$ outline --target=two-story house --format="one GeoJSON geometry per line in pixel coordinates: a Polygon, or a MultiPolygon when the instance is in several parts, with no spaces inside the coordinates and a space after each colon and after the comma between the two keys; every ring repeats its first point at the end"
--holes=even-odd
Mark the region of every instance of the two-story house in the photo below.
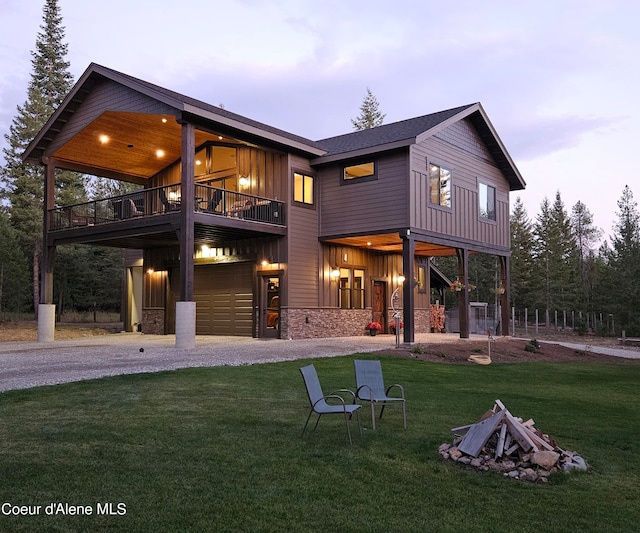
{"type": "MultiPolygon", "coordinates": [[[[126,326],[150,333],[175,333],[177,347],[192,347],[198,334],[293,338],[362,335],[369,320],[377,320],[388,332],[396,308],[402,314],[404,342],[414,342],[414,333],[429,331],[431,272],[429,257],[456,255],[460,286],[467,286],[469,253],[491,254],[500,258],[503,323],[508,323],[510,237],[509,226],[509,193],[526,185],[481,105],[477,103],[318,141],[309,140],[93,63],[27,149],[23,159],[45,165],[44,250],[38,338],[49,341],[53,336],[53,259],[56,247],[68,243],[111,246],[141,251],[141,260],[127,263],[126,326]],[[136,184],[134,192],[71,206],[54,206],[55,169],[66,169],[136,184]]],[[[456,294],[460,305],[460,335],[468,337],[468,291],[463,289],[456,294]]]]}

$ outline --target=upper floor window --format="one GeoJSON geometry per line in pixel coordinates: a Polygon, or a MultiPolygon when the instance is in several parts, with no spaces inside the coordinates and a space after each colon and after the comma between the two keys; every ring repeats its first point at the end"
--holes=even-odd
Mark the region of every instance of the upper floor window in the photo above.
{"type": "Polygon", "coordinates": [[[347,181],[352,180],[365,178],[374,177],[376,173],[375,162],[372,161],[363,163],[344,167],[343,172],[343,180],[347,181]]]}
{"type": "Polygon", "coordinates": [[[478,196],[479,200],[479,213],[480,217],[496,221],[496,195],[495,188],[486,184],[479,182],[479,192],[478,196]]]}
{"type": "Polygon", "coordinates": [[[436,164],[430,163],[429,168],[430,194],[430,199],[431,203],[447,207],[451,207],[451,171],[436,164]]]}
{"type": "Polygon", "coordinates": [[[298,172],[294,172],[293,197],[294,201],[310,205],[314,205],[314,178],[315,177],[298,172]]]}

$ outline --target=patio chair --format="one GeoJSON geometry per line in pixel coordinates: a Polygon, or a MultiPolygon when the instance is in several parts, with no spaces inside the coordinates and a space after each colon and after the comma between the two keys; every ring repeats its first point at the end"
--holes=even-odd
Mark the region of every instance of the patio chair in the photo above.
{"type": "Polygon", "coordinates": [[[360,434],[362,436],[358,410],[361,406],[354,403],[355,401],[355,394],[351,391],[347,389],[342,389],[334,392],[326,396],[323,393],[315,367],[311,364],[300,369],[306,388],[311,407],[307,420],[302,431],[303,436],[309,421],[313,413],[319,414],[314,429],[316,429],[321,416],[325,414],[338,414],[344,416],[349,443],[352,444],[351,434],[349,426],[349,420],[355,412],[360,434]],[[346,403],[344,399],[336,392],[349,392],[353,397],[352,403],[346,403]],[[336,404],[331,404],[326,400],[334,400],[336,404]]]}
{"type": "Polygon", "coordinates": [[[386,404],[401,403],[403,415],[403,425],[405,429],[407,428],[406,415],[406,404],[404,392],[404,388],[398,384],[394,384],[385,389],[382,372],[381,363],[379,360],[354,360],[355,373],[356,379],[356,396],[358,400],[370,402],[371,407],[372,429],[375,430],[375,406],[378,402],[382,406],[380,414],[381,420],[386,404]],[[401,396],[389,396],[389,392],[393,389],[398,389],[401,396]]]}

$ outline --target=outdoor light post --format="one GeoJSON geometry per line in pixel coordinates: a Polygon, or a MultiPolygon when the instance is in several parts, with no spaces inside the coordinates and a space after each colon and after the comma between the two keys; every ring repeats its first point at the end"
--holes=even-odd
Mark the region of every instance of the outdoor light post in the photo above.
{"type": "Polygon", "coordinates": [[[395,320],[395,328],[396,344],[396,348],[399,348],[400,344],[400,314],[396,306],[399,300],[398,292],[404,279],[404,276],[399,276],[398,280],[400,284],[393,292],[391,296],[391,300],[390,305],[393,311],[393,317],[395,320]]]}

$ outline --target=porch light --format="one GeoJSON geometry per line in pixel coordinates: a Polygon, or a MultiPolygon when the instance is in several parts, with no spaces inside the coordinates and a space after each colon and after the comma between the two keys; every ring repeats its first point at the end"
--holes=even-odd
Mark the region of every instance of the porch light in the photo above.
{"type": "Polygon", "coordinates": [[[155,272],[153,268],[149,268],[148,270],[147,268],[147,274],[152,275],[150,274],[154,274],[154,272],[155,272]]]}
{"type": "Polygon", "coordinates": [[[250,182],[248,177],[244,176],[241,176],[239,180],[239,184],[244,187],[246,187],[248,186],[250,182]]]}
{"type": "Polygon", "coordinates": [[[110,140],[108,136],[104,134],[103,134],[99,136],[99,140],[101,144],[105,144],[109,142],[109,140],[110,140]]]}
{"type": "Polygon", "coordinates": [[[397,278],[398,283],[404,283],[405,279],[405,276],[403,274],[399,274],[397,278]]]}
{"type": "Polygon", "coordinates": [[[330,277],[333,279],[337,279],[340,275],[340,270],[336,267],[332,267],[330,273],[330,277]]]}
{"type": "Polygon", "coordinates": [[[164,150],[160,149],[159,148],[156,152],[156,156],[159,158],[160,158],[164,157],[165,153],[164,150]]]}

